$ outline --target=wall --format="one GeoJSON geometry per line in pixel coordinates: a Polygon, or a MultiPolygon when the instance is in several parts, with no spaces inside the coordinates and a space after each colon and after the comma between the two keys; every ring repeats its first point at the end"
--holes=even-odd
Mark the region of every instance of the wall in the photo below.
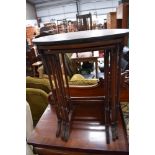
{"type": "MultiPolygon", "coordinates": [[[[41,4],[36,5],[37,16],[41,18],[42,22],[47,22],[54,21],[66,18],[68,20],[76,20],[77,9],[76,2],[75,0],[59,0],[51,2],[53,1],[47,3],[41,4]]],[[[104,19],[108,18],[106,17],[107,13],[110,12],[116,11],[116,8],[118,5],[119,0],[79,0],[78,5],[79,3],[79,13],[82,14],[86,14],[90,12],[93,16],[92,16],[94,21],[95,19],[96,21],[96,17],[99,23],[103,23],[104,19]]]]}
{"type": "Polygon", "coordinates": [[[118,7],[118,0],[107,0],[109,1],[105,0],[80,0],[80,14],[86,14],[91,13],[92,15],[92,20],[94,20],[98,23],[102,23],[102,24],[104,23],[104,19],[107,19],[107,13],[111,12],[115,12],[116,10],[117,5],[118,7]]]}
{"type": "Polygon", "coordinates": [[[67,18],[65,19],[75,20],[76,14],[77,12],[76,5],[75,1],[71,0],[64,0],[66,1],[61,0],[57,0],[57,1],[50,2],[38,5],[36,5],[37,15],[37,16],[41,18],[42,22],[48,22],[52,20],[59,20],[63,19],[67,18]]]}
{"type": "Polygon", "coordinates": [[[26,20],[32,20],[36,19],[35,9],[34,6],[33,7],[30,3],[26,2],[26,20]]]}
{"type": "Polygon", "coordinates": [[[36,26],[37,25],[36,14],[35,9],[33,5],[27,2],[26,3],[26,26],[36,26]]]}

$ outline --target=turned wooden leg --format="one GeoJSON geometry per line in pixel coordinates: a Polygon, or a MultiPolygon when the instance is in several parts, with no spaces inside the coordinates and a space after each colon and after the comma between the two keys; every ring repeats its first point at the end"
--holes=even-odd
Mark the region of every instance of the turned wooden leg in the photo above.
{"type": "Polygon", "coordinates": [[[116,72],[117,76],[116,85],[117,94],[116,92],[116,106],[115,121],[116,122],[115,125],[116,139],[118,139],[118,117],[120,102],[120,91],[121,85],[120,87],[121,81],[121,60],[122,56],[123,46],[122,44],[117,44],[117,48],[116,63],[117,68],[116,72]]]}
{"type": "Polygon", "coordinates": [[[109,103],[109,51],[107,50],[105,50],[105,62],[104,60],[105,66],[104,76],[105,84],[105,119],[106,135],[106,141],[108,145],[110,143],[109,128],[110,123],[110,119],[109,116],[110,118],[109,103]]]}
{"type": "Polygon", "coordinates": [[[98,78],[98,65],[97,58],[95,62],[96,74],[96,78],[98,78]]]}
{"type": "Polygon", "coordinates": [[[111,87],[109,88],[111,88],[110,92],[111,94],[111,98],[110,102],[111,106],[111,125],[112,139],[115,140],[116,138],[116,131],[115,133],[116,124],[115,126],[116,120],[116,86],[117,78],[116,73],[117,67],[116,63],[117,59],[116,54],[117,56],[116,51],[116,47],[114,48],[112,48],[110,52],[110,71],[111,69],[110,76],[111,81],[110,83],[111,87]]]}

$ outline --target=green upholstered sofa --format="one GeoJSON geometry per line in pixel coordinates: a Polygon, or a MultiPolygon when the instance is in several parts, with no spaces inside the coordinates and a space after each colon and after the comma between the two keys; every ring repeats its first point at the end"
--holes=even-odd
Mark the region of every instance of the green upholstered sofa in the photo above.
{"type": "MultiPolygon", "coordinates": [[[[49,99],[48,97],[51,90],[49,80],[47,77],[41,78],[27,76],[26,79],[26,99],[29,104],[31,109],[34,126],[36,125],[40,118],[47,106],[49,101],[49,99]]],[[[98,80],[99,79],[93,79],[89,80],[84,78],[83,76],[79,74],[75,74],[69,81],[69,85],[75,86],[79,86],[92,85],[97,84],[98,80]]],[[[54,86],[54,83],[53,84],[54,86]]]]}
{"type": "Polygon", "coordinates": [[[26,99],[30,106],[31,111],[33,120],[34,127],[36,125],[42,115],[48,104],[48,94],[44,91],[40,89],[32,88],[26,88],[26,99]]]}
{"type": "MultiPolygon", "coordinates": [[[[26,87],[38,88],[38,86],[41,90],[42,89],[48,93],[49,93],[51,89],[50,90],[50,85],[48,77],[45,73],[44,75],[39,78],[35,77],[27,77],[26,79],[27,83],[26,81],[26,87]]],[[[95,79],[87,79],[80,74],[75,74],[71,77],[72,78],[68,77],[69,83],[69,85],[81,86],[92,85],[97,84],[99,80],[100,79],[93,78],[95,79]]],[[[54,86],[54,81],[53,84],[54,86]]]]}
{"type": "Polygon", "coordinates": [[[34,127],[36,125],[43,113],[47,106],[49,101],[48,100],[48,95],[50,91],[50,87],[49,83],[47,79],[43,79],[28,77],[26,77],[26,99],[30,106],[31,111],[33,120],[34,127]]]}
{"type": "Polygon", "coordinates": [[[49,80],[46,78],[40,78],[27,76],[26,79],[26,88],[35,88],[40,89],[44,91],[48,94],[49,93],[51,89],[50,88],[49,80]]]}

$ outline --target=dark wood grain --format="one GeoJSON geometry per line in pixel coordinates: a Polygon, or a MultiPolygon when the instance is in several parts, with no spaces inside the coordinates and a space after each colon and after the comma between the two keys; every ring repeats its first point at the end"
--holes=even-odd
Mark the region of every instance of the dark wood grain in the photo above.
{"type": "Polygon", "coordinates": [[[33,43],[35,43],[37,45],[56,45],[67,45],[75,43],[91,42],[96,41],[94,42],[98,41],[110,39],[115,39],[123,37],[127,34],[128,34],[128,30],[126,29],[107,29],[105,30],[90,30],[77,32],[73,32],[60,34],[46,36],[34,39],[33,38],[33,43]]]}
{"type": "MultiPolygon", "coordinates": [[[[78,86],[70,85],[69,89],[70,91],[70,96],[79,97],[85,97],[83,96],[92,97],[104,96],[106,95],[105,90],[105,80],[103,79],[99,79],[98,84],[85,86],[78,86]]],[[[121,86],[120,95],[120,102],[129,102],[129,85],[125,83],[124,76],[121,81],[120,88],[121,86]]],[[[110,78],[109,81],[110,83],[110,78]]]]}

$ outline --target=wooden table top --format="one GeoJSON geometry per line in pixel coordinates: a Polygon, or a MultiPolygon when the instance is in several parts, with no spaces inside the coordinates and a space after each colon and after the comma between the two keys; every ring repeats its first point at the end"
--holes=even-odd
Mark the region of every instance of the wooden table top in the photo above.
{"type": "Polygon", "coordinates": [[[93,125],[91,124],[90,126],[89,122],[82,124],[81,123],[77,121],[73,121],[73,122],[69,139],[67,142],[62,141],[60,138],[56,138],[55,134],[56,134],[57,119],[54,110],[52,110],[50,106],[48,106],[41,118],[35,129],[33,131],[31,135],[28,140],[28,143],[36,147],[45,148],[64,150],[69,151],[97,153],[103,153],[107,154],[111,153],[122,154],[128,155],[128,146],[125,134],[123,129],[121,117],[119,115],[119,126],[118,124],[119,139],[114,142],[111,140],[110,144],[106,144],[106,139],[104,129],[105,127],[102,125],[98,125],[97,123],[93,125]]]}
{"type": "Polygon", "coordinates": [[[59,45],[64,44],[81,43],[92,42],[102,40],[115,39],[120,38],[126,36],[129,32],[129,30],[127,29],[103,29],[101,30],[92,30],[82,31],[74,32],[64,33],[52,35],[42,37],[34,39],[33,38],[33,43],[35,43],[37,45],[59,45]]]}

